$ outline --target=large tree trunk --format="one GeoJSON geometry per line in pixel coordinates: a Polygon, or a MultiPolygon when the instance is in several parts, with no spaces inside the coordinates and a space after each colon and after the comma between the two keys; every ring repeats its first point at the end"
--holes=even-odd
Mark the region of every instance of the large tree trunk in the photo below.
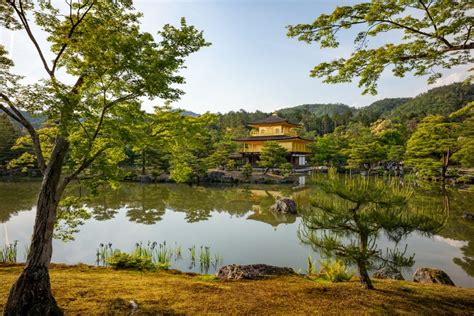
{"type": "Polygon", "coordinates": [[[58,139],[45,172],[37,202],[37,206],[35,224],[30,249],[25,267],[19,278],[11,288],[9,297],[5,307],[5,315],[61,315],[63,314],[52,295],[48,267],[51,260],[52,252],[52,241],[57,209],[62,192],[58,192],[58,187],[61,175],[62,167],[65,155],[68,149],[68,143],[64,138],[58,139]]]}

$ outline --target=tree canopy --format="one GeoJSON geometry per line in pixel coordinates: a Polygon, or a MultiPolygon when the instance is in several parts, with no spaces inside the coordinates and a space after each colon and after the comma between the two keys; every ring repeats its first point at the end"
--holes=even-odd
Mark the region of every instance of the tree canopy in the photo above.
{"type": "Polygon", "coordinates": [[[474,6],[471,0],[404,0],[388,1],[372,0],[348,6],[339,6],[329,14],[322,14],[309,24],[300,24],[288,26],[288,35],[308,43],[317,42],[321,48],[337,48],[340,44],[338,34],[353,28],[358,31],[354,41],[356,49],[348,58],[342,58],[318,64],[311,72],[311,76],[323,78],[326,83],[351,82],[354,77],[359,77],[359,86],[363,88],[363,93],[377,94],[377,82],[384,70],[390,68],[394,76],[403,77],[408,71],[417,76],[429,75],[428,82],[432,83],[441,77],[440,68],[449,68],[459,65],[468,65],[473,62],[471,51],[474,47],[474,31],[474,18],[471,14],[474,6]],[[386,38],[390,38],[390,42],[372,45],[371,38],[380,38],[382,34],[386,38]]]}

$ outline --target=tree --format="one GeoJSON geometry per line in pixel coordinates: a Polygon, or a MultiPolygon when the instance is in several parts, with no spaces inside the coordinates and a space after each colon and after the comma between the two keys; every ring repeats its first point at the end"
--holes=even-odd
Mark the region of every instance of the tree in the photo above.
{"type": "Polygon", "coordinates": [[[249,180],[253,172],[253,169],[251,164],[247,162],[242,168],[242,173],[243,177],[247,180],[249,180]]]}
{"type": "Polygon", "coordinates": [[[282,164],[287,162],[288,151],[277,142],[273,141],[269,141],[264,143],[260,155],[260,159],[258,162],[259,167],[265,168],[265,175],[269,169],[276,168],[282,164]]]}
{"type": "Polygon", "coordinates": [[[4,114],[0,112],[0,168],[7,162],[15,156],[11,149],[15,141],[19,134],[8,117],[4,114]]]}
{"type": "Polygon", "coordinates": [[[322,136],[316,138],[315,142],[311,144],[310,148],[312,153],[310,157],[310,162],[314,165],[318,166],[320,165],[336,167],[341,167],[346,164],[347,158],[342,152],[345,147],[346,143],[344,139],[341,139],[340,135],[337,131],[341,131],[341,127],[333,133],[322,136]]]}
{"type": "Polygon", "coordinates": [[[406,148],[406,144],[407,134],[406,128],[401,124],[397,124],[388,119],[383,120],[379,119],[371,125],[371,133],[376,136],[385,153],[385,164],[387,168],[387,164],[388,166],[395,167],[397,172],[399,171],[402,160],[403,161],[406,148]]]}
{"type": "Polygon", "coordinates": [[[67,185],[81,174],[85,174],[94,187],[117,176],[117,163],[124,159],[124,143],[130,140],[131,126],[140,110],[140,97],[176,100],[183,92],[174,86],[184,82],[184,78],[177,74],[188,55],[207,45],[201,33],[182,19],[180,28],[166,24],[157,36],[161,39],[157,43],[152,35],[141,31],[139,21],[141,14],[135,11],[130,1],[80,0],[67,2],[66,10],[57,9],[51,2],[40,2],[37,6],[33,2],[22,0],[1,1],[0,23],[5,27],[24,31],[39,57],[39,64],[45,71],[46,79],[27,86],[21,84],[21,78],[11,72],[13,62],[7,58],[6,50],[0,46],[0,109],[26,129],[32,141],[37,163],[43,179],[38,197],[35,224],[30,250],[24,270],[12,288],[4,312],[9,315],[28,314],[62,314],[51,292],[48,268],[51,259],[53,231],[59,202],[67,185]],[[38,132],[20,111],[40,112],[46,116],[53,132],[50,151],[44,151],[38,132]],[[30,19],[33,15],[35,24],[47,34],[53,61],[48,60],[34,33],[30,19]],[[67,78],[60,78],[65,73],[69,74],[67,78]]]}
{"type": "Polygon", "coordinates": [[[173,134],[169,142],[170,158],[170,178],[179,183],[194,183],[199,181],[207,172],[210,166],[209,157],[212,151],[212,144],[213,146],[212,136],[208,127],[213,124],[216,118],[214,115],[207,113],[198,117],[180,116],[179,120],[172,131],[173,134]]]}
{"type": "Polygon", "coordinates": [[[355,36],[356,49],[349,58],[342,58],[329,62],[324,62],[316,66],[311,72],[312,77],[324,78],[324,82],[329,83],[351,82],[354,77],[360,77],[359,86],[364,87],[363,94],[369,93],[376,94],[377,82],[384,70],[390,66],[395,76],[402,77],[409,72],[413,72],[417,76],[429,75],[428,82],[432,83],[442,76],[436,68],[448,68],[472,63],[471,51],[474,47],[474,19],[471,13],[474,6],[470,0],[454,0],[450,1],[434,0],[402,0],[388,1],[372,0],[349,6],[337,7],[332,13],[320,15],[313,23],[288,26],[288,36],[298,38],[298,40],[310,43],[314,42],[319,43],[321,48],[337,48],[339,44],[338,36],[343,30],[365,28],[355,36]],[[383,36],[393,41],[374,48],[369,44],[369,38],[383,36]],[[390,37],[387,33],[394,34],[390,37]]]}
{"type": "Polygon", "coordinates": [[[422,176],[433,177],[441,176],[442,180],[447,177],[448,168],[457,160],[467,166],[472,166],[472,155],[474,132],[473,133],[474,109],[474,101],[447,117],[440,115],[429,116],[422,120],[415,131],[410,138],[407,143],[406,163],[414,167],[422,176]]]}
{"type": "Polygon", "coordinates": [[[418,231],[429,234],[436,232],[442,225],[446,216],[438,212],[428,213],[410,207],[409,200],[413,191],[408,187],[395,180],[385,180],[378,178],[352,177],[351,176],[339,177],[334,169],[330,169],[327,177],[318,174],[314,180],[320,190],[312,200],[311,207],[303,212],[302,219],[302,224],[298,232],[299,238],[305,243],[310,245],[316,250],[329,257],[334,256],[357,266],[362,285],[369,290],[374,288],[368,273],[371,270],[386,268],[399,270],[403,267],[411,267],[414,263],[414,256],[405,256],[406,251],[400,251],[397,247],[399,241],[413,231],[418,231]],[[375,244],[382,231],[395,245],[394,249],[387,250],[386,254],[375,244]]]}
{"type": "Polygon", "coordinates": [[[348,168],[363,168],[369,173],[373,169],[375,164],[379,163],[385,159],[386,154],[377,137],[369,129],[358,124],[353,124],[346,129],[345,136],[347,139],[348,137],[349,147],[345,152],[348,156],[348,168]]]}

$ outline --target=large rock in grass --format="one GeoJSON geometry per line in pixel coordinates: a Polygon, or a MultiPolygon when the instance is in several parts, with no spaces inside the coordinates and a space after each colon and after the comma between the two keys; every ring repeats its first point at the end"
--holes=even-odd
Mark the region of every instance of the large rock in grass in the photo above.
{"type": "Polygon", "coordinates": [[[405,280],[403,276],[400,271],[392,268],[386,267],[378,270],[373,273],[372,277],[378,279],[384,279],[401,280],[405,280]]]}
{"type": "Polygon", "coordinates": [[[416,270],[413,276],[413,280],[414,282],[430,284],[442,284],[446,285],[455,286],[454,282],[450,278],[444,271],[437,269],[425,267],[421,267],[416,270]]]}
{"type": "Polygon", "coordinates": [[[218,270],[217,277],[221,280],[226,280],[259,279],[266,278],[274,276],[289,275],[296,275],[295,271],[291,268],[285,267],[279,267],[262,264],[240,265],[233,264],[222,267],[218,270]]]}
{"type": "Polygon", "coordinates": [[[297,207],[295,202],[293,199],[285,197],[281,197],[283,198],[278,198],[275,202],[270,208],[271,211],[286,214],[296,214],[297,212],[297,207]]]}

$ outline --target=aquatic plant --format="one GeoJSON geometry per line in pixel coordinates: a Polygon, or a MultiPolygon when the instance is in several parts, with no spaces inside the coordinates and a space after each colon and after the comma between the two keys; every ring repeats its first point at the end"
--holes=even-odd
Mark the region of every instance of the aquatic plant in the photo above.
{"type": "Polygon", "coordinates": [[[6,245],[2,248],[0,248],[0,262],[5,263],[16,263],[17,261],[17,248],[18,242],[16,239],[13,244],[6,245]]]}
{"type": "Polygon", "coordinates": [[[180,245],[179,247],[176,243],[175,245],[175,249],[174,253],[175,255],[175,259],[181,259],[182,257],[182,250],[180,245]]]}
{"type": "Polygon", "coordinates": [[[194,245],[190,248],[189,249],[191,258],[191,262],[194,263],[195,263],[196,259],[195,261],[195,253],[196,255],[195,249],[195,245],[194,245]]]}
{"type": "MultiPolygon", "coordinates": [[[[167,269],[172,265],[172,261],[177,261],[182,259],[182,247],[176,243],[171,247],[167,245],[166,241],[160,243],[148,241],[147,243],[139,242],[135,243],[135,247],[130,254],[112,248],[112,243],[106,244],[101,243],[97,249],[96,254],[96,264],[99,266],[112,266],[121,269],[126,269],[149,270],[148,260],[158,269],[167,269]]],[[[199,256],[200,271],[207,273],[212,266],[216,271],[223,261],[223,257],[218,254],[211,255],[210,247],[200,245],[199,256]]],[[[189,247],[190,263],[189,269],[193,269],[196,264],[196,246],[189,247]]]]}
{"type": "Polygon", "coordinates": [[[315,275],[317,272],[317,270],[314,264],[314,262],[311,256],[308,255],[307,264],[307,274],[308,276],[315,275]]]}
{"type": "Polygon", "coordinates": [[[30,245],[28,244],[24,246],[24,258],[25,262],[26,262],[30,252],[30,245]]]}
{"type": "Polygon", "coordinates": [[[96,264],[99,266],[108,266],[107,259],[114,255],[114,250],[112,247],[112,243],[104,244],[105,243],[100,243],[98,249],[97,247],[96,256],[96,264]]]}

